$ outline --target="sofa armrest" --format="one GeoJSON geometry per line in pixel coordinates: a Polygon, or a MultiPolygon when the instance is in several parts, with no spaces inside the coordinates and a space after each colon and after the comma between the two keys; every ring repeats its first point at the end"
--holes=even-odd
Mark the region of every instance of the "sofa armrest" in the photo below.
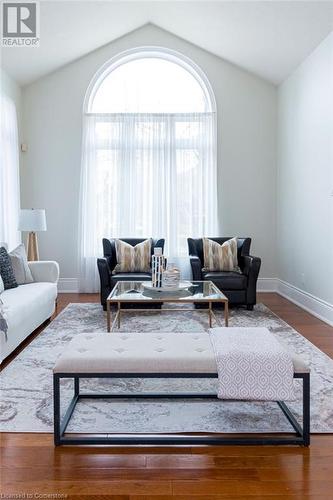
{"type": "Polygon", "coordinates": [[[247,296],[247,304],[256,304],[256,291],[257,281],[261,265],[261,258],[247,255],[243,256],[243,260],[244,264],[243,273],[248,277],[247,296]]]}
{"type": "Polygon", "coordinates": [[[200,259],[198,256],[190,255],[190,262],[192,270],[193,280],[196,281],[201,280],[202,278],[202,264],[200,259]]]}
{"type": "Polygon", "coordinates": [[[53,261],[29,261],[28,264],[33,278],[35,282],[48,282],[57,283],[59,278],[59,266],[57,262],[53,261]]]}

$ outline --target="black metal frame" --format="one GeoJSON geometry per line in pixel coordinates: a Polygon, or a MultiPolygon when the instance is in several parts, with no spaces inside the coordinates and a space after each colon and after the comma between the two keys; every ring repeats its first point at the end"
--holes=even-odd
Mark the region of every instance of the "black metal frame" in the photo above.
{"type": "Polygon", "coordinates": [[[221,434],[217,433],[209,434],[145,434],[84,434],[77,437],[65,435],[67,427],[76,405],[80,399],[118,399],[161,398],[165,399],[188,398],[206,398],[217,399],[216,394],[199,393],[173,394],[148,393],[140,394],[112,394],[80,393],[80,379],[85,378],[217,378],[218,374],[198,373],[53,373],[54,426],[54,442],[55,446],[64,445],[176,445],[274,445],[278,444],[310,446],[310,373],[295,373],[294,378],[303,380],[303,426],[299,424],[285,402],[277,401],[277,403],[295,431],[295,433],[235,434],[221,434]],[[64,378],[74,379],[74,395],[62,420],[60,416],[60,381],[64,378]]]}

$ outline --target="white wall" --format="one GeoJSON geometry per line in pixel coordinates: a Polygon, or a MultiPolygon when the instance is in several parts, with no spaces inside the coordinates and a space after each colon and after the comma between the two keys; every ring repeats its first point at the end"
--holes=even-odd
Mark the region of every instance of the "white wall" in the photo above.
{"type": "Polygon", "coordinates": [[[21,105],[21,89],[14,79],[12,78],[1,68],[1,91],[3,92],[14,101],[18,109],[20,109],[21,105]]]}
{"type": "Polygon", "coordinates": [[[48,231],[39,236],[41,258],[59,260],[63,284],[66,288],[75,287],[77,275],[77,235],[83,99],[88,85],[94,74],[107,60],[122,51],[133,47],[147,45],[164,46],[182,52],[192,59],[203,69],[210,81],[216,96],[218,111],[218,174],[219,208],[222,235],[252,236],[253,240],[252,254],[261,256],[263,260],[261,277],[271,278],[276,276],[276,161],[276,87],[219,58],[151,25],[148,25],[76,61],[24,88],[24,142],[28,143],[29,150],[24,156],[22,175],[22,207],[47,208],[48,231]]]}
{"type": "MultiPolygon", "coordinates": [[[[333,97],[333,32],[280,87],[278,93],[278,201],[277,234],[279,263],[278,268],[279,278],[296,289],[289,288],[289,292],[294,294],[294,299],[299,301],[308,300],[312,303],[311,307],[326,308],[322,315],[333,321],[333,97]],[[305,292],[302,297],[297,288],[305,292]]],[[[288,285],[282,284],[285,288],[288,292],[288,285]]]]}

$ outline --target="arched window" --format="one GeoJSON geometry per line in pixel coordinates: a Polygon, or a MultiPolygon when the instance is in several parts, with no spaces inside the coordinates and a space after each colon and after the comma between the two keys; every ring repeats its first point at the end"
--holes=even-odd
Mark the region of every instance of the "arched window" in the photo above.
{"type": "Polygon", "coordinates": [[[98,287],[96,272],[96,258],[100,253],[102,237],[164,237],[166,241],[166,252],[171,260],[180,262],[187,257],[187,238],[213,234],[217,227],[215,101],[208,79],[196,65],[180,54],[164,49],[139,49],[120,55],[101,69],[90,84],[84,106],[84,123],[81,190],[81,256],[80,290],[91,291],[98,287]]]}
{"type": "Polygon", "coordinates": [[[193,68],[173,58],[166,54],[147,53],[135,54],[135,58],[122,58],[119,62],[111,66],[99,77],[95,83],[88,102],[88,111],[95,113],[188,113],[213,111],[211,99],[205,84],[197,74],[193,76],[193,68]]]}

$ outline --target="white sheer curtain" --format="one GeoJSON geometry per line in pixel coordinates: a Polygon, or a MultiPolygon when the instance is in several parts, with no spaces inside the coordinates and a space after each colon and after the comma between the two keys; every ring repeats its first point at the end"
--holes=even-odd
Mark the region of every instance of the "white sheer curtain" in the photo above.
{"type": "Polygon", "coordinates": [[[16,110],[14,102],[4,94],[1,97],[0,130],[0,229],[0,242],[7,242],[9,249],[16,246],[21,240],[21,236],[18,230],[18,221],[20,201],[19,186],[19,152],[16,110]]]}
{"type": "Polygon", "coordinates": [[[215,113],[155,113],[85,114],[84,121],[81,188],[80,225],[80,290],[92,292],[99,289],[96,260],[101,253],[101,241],[103,237],[164,237],[166,241],[165,252],[169,259],[178,263],[183,271],[183,278],[189,273],[188,264],[187,236],[215,235],[217,228],[217,204],[215,134],[215,113]]]}

